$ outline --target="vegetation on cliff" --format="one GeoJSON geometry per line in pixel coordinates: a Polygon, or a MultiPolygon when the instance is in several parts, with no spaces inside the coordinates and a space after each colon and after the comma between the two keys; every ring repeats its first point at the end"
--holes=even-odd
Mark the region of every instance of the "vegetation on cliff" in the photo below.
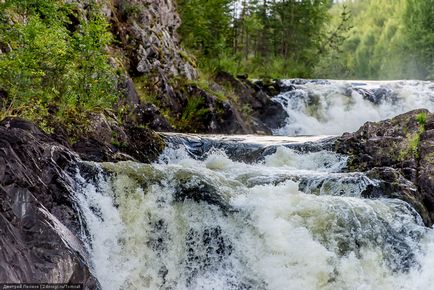
{"type": "Polygon", "coordinates": [[[112,107],[117,98],[118,93],[116,89],[117,78],[115,69],[109,64],[109,56],[106,50],[107,46],[112,40],[107,19],[102,14],[99,5],[91,2],[86,15],[82,15],[80,10],[74,5],[59,0],[53,1],[36,0],[26,1],[10,0],[0,4],[0,86],[0,93],[2,97],[1,115],[19,115],[36,121],[49,131],[53,123],[60,123],[73,130],[86,123],[86,116],[88,112],[112,107]]]}

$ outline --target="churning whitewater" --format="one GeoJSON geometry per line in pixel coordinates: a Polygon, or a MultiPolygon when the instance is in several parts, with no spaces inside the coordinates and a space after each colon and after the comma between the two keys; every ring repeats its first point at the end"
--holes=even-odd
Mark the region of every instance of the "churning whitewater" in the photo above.
{"type": "Polygon", "coordinates": [[[191,158],[184,149],[169,149],[162,155],[159,163],[148,165],[131,162],[87,164],[99,173],[97,179],[87,180],[78,171],[76,179],[81,186],[77,196],[86,222],[89,251],[92,255],[94,271],[104,289],[428,289],[434,280],[429,271],[434,264],[434,237],[432,231],[424,227],[417,213],[406,202],[390,199],[363,199],[360,194],[368,184],[375,184],[375,180],[370,180],[361,174],[339,173],[345,163],[345,157],[325,151],[303,153],[284,147],[278,147],[274,153],[253,164],[231,161],[222,151],[211,151],[202,161],[191,158]]]}
{"type": "Polygon", "coordinates": [[[367,121],[377,121],[387,119],[414,109],[423,108],[434,111],[434,83],[429,81],[353,81],[331,80],[309,80],[294,79],[282,81],[286,91],[273,98],[282,105],[287,112],[289,116],[284,127],[274,130],[274,134],[287,136],[302,135],[341,134],[345,132],[351,132],[356,130],[367,121]]]}
{"type": "MultiPolygon", "coordinates": [[[[82,214],[83,236],[92,260],[92,269],[104,290],[133,289],[217,289],[266,289],[275,290],[358,289],[363,290],[434,289],[434,231],[425,227],[416,211],[406,203],[396,199],[365,199],[364,191],[380,184],[363,173],[345,173],[347,157],[330,151],[331,137],[245,137],[209,136],[206,140],[194,135],[166,135],[168,146],[157,163],[149,164],[130,162],[108,163],[82,163],[76,174],[76,196],[82,214]]],[[[285,126],[274,133],[284,135],[311,134],[334,134],[356,129],[365,121],[383,119],[417,107],[434,108],[433,84],[429,82],[401,82],[353,84],[349,86],[339,81],[311,82],[292,80],[287,83],[290,88],[275,99],[288,109],[289,117],[285,126]]]]}

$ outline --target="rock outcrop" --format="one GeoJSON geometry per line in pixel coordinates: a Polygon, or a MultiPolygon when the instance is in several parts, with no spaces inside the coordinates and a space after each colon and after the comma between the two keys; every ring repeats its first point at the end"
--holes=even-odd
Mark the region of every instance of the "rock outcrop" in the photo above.
{"type": "Polygon", "coordinates": [[[420,214],[426,225],[431,226],[434,222],[434,114],[424,109],[419,109],[400,115],[392,119],[380,122],[367,122],[356,133],[346,133],[336,141],[336,152],[350,155],[347,168],[351,171],[363,171],[368,172],[368,176],[380,180],[380,191],[370,188],[365,193],[369,196],[387,196],[404,200],[410,203],[420,214]]]}
{"type": "Polygon", "coordinates": [[[157,158],[164,146],[162,139],[146,128],[129,125],[119,126],[112,118],[101,115],[91,116],[92,125],[79,141],[71,146],[58,129],[57,135],[48,136],[32,123],[18,118],[7,118],[0,123],[0,249],[0,281],[6,283],[83,283],[85,289],[100,289],[99,283],[90,270],[88,263],[88,254],[81,239],[82,228],[74,195],[74,182],[70,176],[74,176],[80,155],[82,160],[101,161],[136,160],[142,162],[149,162],[157,158]]]}
{"type": "MultiPolygon", "coordinates": [[[[94,114],[89,117],[91,126],[88,127],[79,140],[73,143],[70,147],[79,155],[82,160],[100,162],[113,162],[127,160],[134,160],[145,163],[151,162],[157,159],[165,146],[163,139],[158,135],[148,128],[143,126],[137,126],[128,122],[121,126],[117,121],[115,117],[108,114],[94,114]]],[[[56,131],[53,137],[58,138],[63,134],[56,131]]]]}
{"type": "MultiPolygon", "coordinates": [[[[105,9],[106,16],[110,19],[112,33],[118,41],[116,45],[110,48],[114,65],[125,70],[126,75],[121,78],[119,86],[125,97],[121,102],[131,109],[129,116],[139,125],[144,125],[159,131],[183,131],[209,133],[243,134],[248,133],[271,133],[270,129],[280,126],[287,116],[279,104],[272,102],[269,93],[241,76],[239,80],[227,73],[219,72],[215,77],[217,91],[223,93],[223,89],[217,85],[231,86],[238,100],[223,100],[192,82],[198,77],[193,58],[180,47],[177,32],[180,22],[175,1],[135,0],[114,0],[105,9]],[[166,117],[172,121],[171,125],[166,117]],[[151,100],[147,99],[152,94],[151,100]]],[[[271,93],[277,93],[282,88],[276,83],[273,90],[265,86],[271,93]]]]}
{"type": "Polygon", "coordinates": [[[239,108],[240,111],[246,111],[243,119],[245,124],[245,128],[243,133],[263,133],[271,134],[271,130],[278,128],[283,126],[288,115],[281,105],[276,102],[272,101],[272,96],[282,92],[284,88],[280,86],[278,82],[273,82],[268,86],[261,82],[254,83],[243,77],[237,79],[228,73],[220,71],[215,75],[214,79],[218,85],[231,88],[236,98],[236,102],[235,107],[239,108]]]}
{"type": "MultiPolygon", "coordinates": [[[[137,0],[116,0],[106,7],[106,15],[110,19],[112,32],[118,43],[110,49],[116,66],[126,70],[127,75],[121,84],[128,99],[135,99],[134,95],[138,95],[137,105],[141,104],[149,93],[154,95],[154,104],[163,109],[167,109],[175,115],[181,113],[187,101],[186,96],[178,93],[174,79],[191,80],[197,78],[197,73],[191,58],[180,46],[176,31],[181,23],[176,7],[175,1],[137,0]]],[[[152,124],[152,121],[141,125],[152,124]]],[[[161,116],[156,115],[161,120],[161,116]]]]}
{"type": "Polygon", "coordinates": [[[32,124],[18,119],[6,119],[0,123],[0,249],[0,281],[6,283],[37,283],[84,283],[85,289],[100,289],[99,284],[90,271],[86,259],[87,254],[79,238],[80,232],[80,227],[78,215],[71,192],[72,182],[66,173],[74,162],[75,156],[65,147],[60,145],[32,124]]]}

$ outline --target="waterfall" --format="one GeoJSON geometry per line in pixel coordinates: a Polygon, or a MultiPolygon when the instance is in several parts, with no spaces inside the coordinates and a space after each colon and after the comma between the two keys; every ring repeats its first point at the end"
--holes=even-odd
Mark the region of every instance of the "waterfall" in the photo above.
{"type": "Polygon", "coordinates": [[[345,132],[351,132],[356,130],[367,121],[377,121],[389,118],[414,109],[423,108],[434,111],[434,83],[429,81],[349,81],[327,80],[303,80],[294,79],[282,81],[286,90],[273,99],[282,105],[287,112],[289,116],[284,127],[274,130],[274,134],[291,136],[296,135],[341,134],[345,132]]]}
{"type": "Polygon", "coordinates": [[[429,289],[434,282],[431,270],[434,265],[434,230],[424,227],[419,215],[405,202],[393,199],[369,199],[362,197],[367,185],[375,186],[377,182],[360,173],[345,173],[346,157],[326,150],[302,151],[283,145],[279,145],[254,162],[233,161],[222,149],[210,149],[200,158],[193,156],[183,145],[167,149],[155,164],[143,164],[132,162],[106,163],[83,163],[76,175],[78,200],[86,226],[83,235],[92,257],[93,271],[104,289],[349,289],[429,289]]]}
{"type": "Polygon", "coordinates": [[[157,163],[145,164],[130,161],[115,163],[81,163],[74,178],[76,182],[76,197],[83,222],[83,239],[91,256],[92,270],[105,290],[136,289],[218,290],[265,289],[270,290],[383,289],[432,289],[434,278],[431,272],[434,266],[434,230],[425,226],[418,214],[407,202],[390,198],[367,198],[369,190],[376,187],[381,188],[380,182],[360,172],[346,172],[347,157],[333,152],[334,137],[327,136],[355,130],[366,121],[376,121],[419,107],[434,109],[434,86],[431,82],[415,81],[369,82],[286,80],[284,92],[274,98],[286,109],[289,115],[286,126],[275,131],[276,136],[205,136],[186,134],[165,134],[167,147],[157,163]]]}

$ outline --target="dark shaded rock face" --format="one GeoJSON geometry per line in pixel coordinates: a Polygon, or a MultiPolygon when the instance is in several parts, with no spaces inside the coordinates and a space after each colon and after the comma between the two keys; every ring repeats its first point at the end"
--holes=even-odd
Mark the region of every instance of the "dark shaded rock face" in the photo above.
{"type": "Polygon", "coordinates": [[[148,128],[141,126],[136,126],[132,124],[127,124],[123,126],[119,125],[113,116],[107,116],[103,114],[97,114],[90,116],[91,125],[81,138],[70,147],[78,154],[82,160],[100,162],[112,162],[130,160],[136,160],[140,162],[148,163],[156,160],[164,148],[164,143],[161,137],[148,128]]]}
{"type": "Polygon", "coordinates": [[[230,74],[225,72],[218,72],[215,77],[215,81],[220,85],[225,86],[230,86],[233,90],[238,99],[239,106],[244,107],[248,107],[251,111],[248,117],[249,121],[246,125],[247,129],[247,133],[266,133],[271,134],[271,130],[281,127],[285,124],[286,118],[288,117],[287,113],[280,104],[272,101],[271,97],[285,90],[280,84],[280,82],[274,82],[270,85],[266,85],[262,82],[252,83],[244,77],[237,79],[230,74]]]}
{"type": "Polygon", "coordinates": [[[173,131],[174,129],[167,120],[162,114],[160,110],[154,104],[144,103],[146,104],[141,104],[136,107],[133,112],[137,119],[136,122],[139,124],[145,125],[149,128],[153,130],[162,132],[173,131]]]}
{"type": "Polygon", "coordinates": [[[229,101],[223,101],[194,85],[187,85],[181,93],[188,96],[181,118],[181,122],[185,121],[188,126],[183,126],[183,131],[192,132],[201,132],[219,134],[238,134],[248,132],[248,129],[240,114],[229,101]]]}
{"type": "Polygon", "coordinates": [[[403,199],[411,204],[420,214],[426,225],[431,226],[434,222],[434,115],[426,110],[418,109],[398,116],[392,119],[376,123],[368,122],[355,133],[346,133],[335,142],[337,152],[350,155],[348,166],[350,171],[367,171],[368,175],[381,181],[381,190],[368,189],[366,196],[386,196],[403,199]]]}
{"type": "Polygon", "coordinates": [[[86,289],[100,289],[99,285],[96,279],[92,275],[86,262],[86,253],[79,238],[80,227],[77,213],[71,193],[71,180],[65,172],[71,169],[74,164],[75,157],[68,149],[58,144],[32,124],[18,119],[6,119],[0,123],[0,249],[0,282],[8,282],[83,283],[86,289]]]}
{"type": "Polygon", "coordinates": [[[100,161],[137,160],[141,162],[150,162],[157,158],[164,146],[163,140],[149,129],[130,125],[120,126],[109,116],[97,114],[89,117],[92,125],[81,139],[72,146],[68,145],[66,136],[57,135],[55,139],[47,135],[30,122],[15,118],[8,118],[0,122],[0,250],[0,282],[20,283],[83,283],[86,289],[100,289],[100,285],[90,271],[86,251],[80,238],[82,230],[79,220],[79,214],[73,193],[74,183],[71,178],[80,164],[77,154],[70,149],[73,147],[83,160],[100,161]]]}

